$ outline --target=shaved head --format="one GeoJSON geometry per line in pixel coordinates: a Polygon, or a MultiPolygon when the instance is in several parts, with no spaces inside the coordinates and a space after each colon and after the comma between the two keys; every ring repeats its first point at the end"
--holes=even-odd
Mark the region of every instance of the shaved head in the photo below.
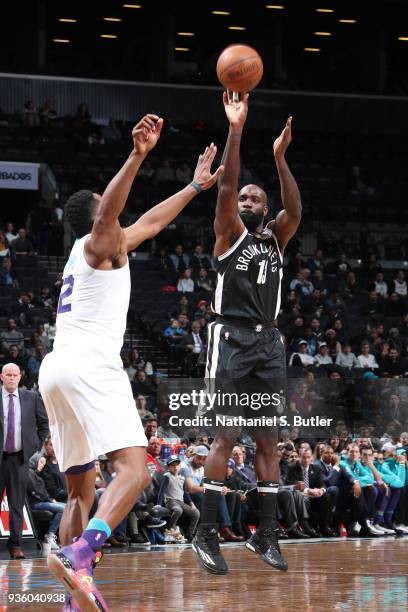
{"type": "Polygon", "coordinates": [[[254,196],[255,196],[260,199],[264,205],[267,205],[267,201],[268,201],[266,193],[262,188],[254,184],[250,184],[241,188],[239,192],[239,198],[241,195],[254,196]]]}

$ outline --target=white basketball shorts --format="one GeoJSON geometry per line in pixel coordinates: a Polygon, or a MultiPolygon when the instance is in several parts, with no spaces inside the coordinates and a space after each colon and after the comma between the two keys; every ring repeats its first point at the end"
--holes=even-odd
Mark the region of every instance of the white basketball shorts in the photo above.
{"type": "Polygon", "coordinates": [[[81,355],[79,351],[72,353],[62,350],[49,353],[42,362],[39,377],[39,387],[48,415],[52,441],[61,472],[71,467],[83,465],[108,452],[135,446],[147,447],[147,439],[133,398],[129,380],[119,361],[111,365],[103,359],[98,359],[98,351],[87,348],[81,355]]]}

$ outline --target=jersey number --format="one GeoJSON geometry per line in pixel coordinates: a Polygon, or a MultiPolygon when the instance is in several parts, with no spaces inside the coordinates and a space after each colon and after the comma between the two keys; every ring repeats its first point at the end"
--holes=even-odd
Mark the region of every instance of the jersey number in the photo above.
{"type": "Polygon", "coordinates": [[[74,276],[70,275],[63,279],[63,284],[61,289],[61,293],[59,299],[57,313],[59,314],[69,312],[71,311],[71,303],[69,299],[72,294],[74,285],[74,276]],[[66,286],[65,290],[63,292],[62,289],[66,286]]]}
{"type": "Polygon", "coordinates": [[[258,264],[260,269],[259,268],[259,272],[257,280],[257,284],[265,284],[266,280],[267,272],[267,268],[268,260],[263,260],[258,264]]]}

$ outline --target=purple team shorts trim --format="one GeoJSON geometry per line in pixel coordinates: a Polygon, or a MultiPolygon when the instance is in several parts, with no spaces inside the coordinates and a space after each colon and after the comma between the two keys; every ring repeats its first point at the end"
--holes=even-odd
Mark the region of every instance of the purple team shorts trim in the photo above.
{"type": "Polygon", "coordinates": [[[92,461],[88,463],[83,465],[77,466],[73,466],[67,469],[65,472],[66,475],[75,475],[83,473],[95,468],[95,461],[92,461]]]}

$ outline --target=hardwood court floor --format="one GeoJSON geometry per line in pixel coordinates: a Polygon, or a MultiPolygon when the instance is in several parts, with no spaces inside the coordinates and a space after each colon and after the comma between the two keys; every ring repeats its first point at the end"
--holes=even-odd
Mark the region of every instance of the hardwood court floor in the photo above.
{"type": "MultiPolygon", "coordinates": [[[[293,612],[316,611],[340,611],[389,612],[406,610],[408,598],[408,538],[396,539],[386,539],[334,541],[283,544],[282,548],[289,563],[289,572],[281,573],[267,566],[253,553],[241,545],[222,548],[231,571],[227,576],[212,576],[199,569],[192,548],[167,548],[106,555],[96,571],[97,582],[106,599],[111,611],[166,612],[222,612],[226,611],[247,612],[262,610],[293,612]]],[[[41,593],[57,596],[62,594],[63,590],[48,573],[44,559],[39,558],[20,561],[0,561],[0,611],[35,610],[53,611],[62,609],[62,603],[29,603],[7,604],[7,593],[33,595],[41,593]]]]}

